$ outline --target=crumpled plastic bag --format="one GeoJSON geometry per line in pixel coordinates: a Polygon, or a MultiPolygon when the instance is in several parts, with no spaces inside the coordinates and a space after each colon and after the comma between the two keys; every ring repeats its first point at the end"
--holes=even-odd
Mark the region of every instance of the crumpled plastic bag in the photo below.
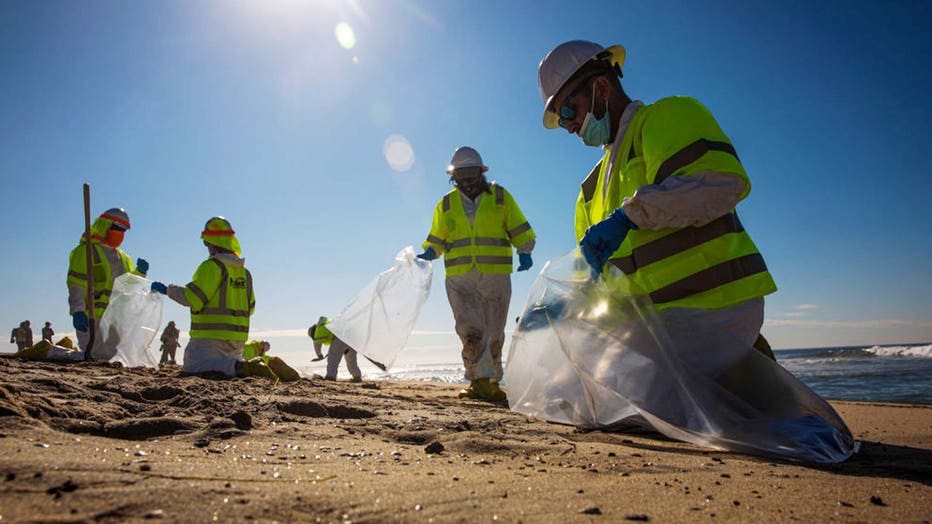
{"type": "Polygon", "coordinates": [[[163,302],[161,294],[150,291],[151,281],[131,273],[126,273],[115,278],[109,303],[100,320],[91,353],[92,359],[120,362],[129,367],[158,367],[158,360],[149,352],[149,346],[155,338],[161,323],[163,302]]]}
{"type": "Polygon", "coordinates": [[[730,342],[728,335],[705,330],[710,345],[698,354],[676,347],[667,329],[691,329],[684,325],[669,325],[658,315],[649,298],[633,289],[630,281],[614,267],[609,280],[592,281],[588,267],[577,249],[548,263],[536,280],[512,340],[504,376],[511,410],[553,422],[590,428],[653,429],[669,437],[706,447],[820,463],[844,462],[857,448],[850,430],[830,405],[780,366],[751,347],[730,342]]]}
{"type": "Polygon", "coordinates": [[[380,274],[365,286],[327,326],[332,333],[384,371],[390,369],[414,328],[421,309],[429,296],[432,276],[432,264],[428,261],[417,258],[411,245],[396,253],[393,266],[380,274]]]}

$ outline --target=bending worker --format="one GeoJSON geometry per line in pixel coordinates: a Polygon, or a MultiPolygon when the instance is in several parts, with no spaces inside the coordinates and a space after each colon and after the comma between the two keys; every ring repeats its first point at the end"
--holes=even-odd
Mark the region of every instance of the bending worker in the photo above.
{"type": "MultiPolygon", "coordinates": [[[[141,257],[137,259],[133,270],[131,258],[119,248],[124,238],[125,232],[131,228],[129,217],[123,208],[111,208],[100,215],[91,226],[92,264],[94,299],[94,318],[99,321],[109,302],[115,278],[127,272],[131,272],[144,277],[149,269],[149,263],[141,257]]],[[[82,235],[81,243],[70,252],[67,282],[69,294],[69,306],[80,349],[86,351],[89,338],[89,318],[87,314],[87,301],[88,273],[86,247],[86,235],[82,235]]]]}
{"type": "Polygon", "coordinates": [[[439,201],[435,209],[430,232],[422,247],[426,250],[417,257],[430,261],[443,255],[446,275],[445,287],[455,320],[455,329],[462,343],[462,357],[469,386],[460,393],[461,397],[498,401],[506,398],[498,383],[502,376],[502,347],[511,294],[511,277],[514,245],[519,255],[519,271],[525,271],[533,265],[531,254],[535,244],[535,234],[512,195],[500,185],[488,182],[484,173],[488,171],[477,151],[470,147],[460,147],[454,153],[447,170],[454,188],[439,201]]]}
{"type": "Polygon", "coordinates": [[[588,41],[570,41],[553,48],[540,63],[538,71],[540,94],[544,102],[543,123],[547,129],[561,128],[580,137],[585,145],[603,148],[604,156],[582,183],[576,206],[575,231],[582,252],[595,275],[608,275],[605,269],[609,263],[625,273],[633,284],[648,293],[678,347],[686,354],[696,354],[737,341],[749,348],[758,338],[764,315],[764,296],[777,290],[763,259],[735,213],[735,206],[750,193],[750,181],[732,144],[707,108],[691,97],[669,97],[647,104],[629,99],[620,82],[626,49],[618,45],[606,48],[588,41]]]}
{"type": "Polygon", "coordinates": [[[322,350],[322,345],[329,345],[330,347],[327,357],[327,371],[324,380],[336,380],[340,362],[345,355],[346,366],[352,377],[352,382],[361,382],[362,374],[357,361],[357,351],[333,334],[326,326],[331,320],[322,315],[316,324],[312,325],[308,330],[309,337],[313,340],[315,352],[319,360],[323,359],[322,350]]]}
{"type": "Polygon", "coordinates": [[[201,234],[201,238],[209,253],[209,258],[200,264],[191,281],[186,286],[166,285],[160,282],[152,282],[151,290],[159,292],[191,310],[190,339],[184,351],[182,371],[186,373],[197,373],[217,371],[231,377],[264,376],[277,382],[278,378],[260,358],[244,363],[242,350],[248,338],[250,317],[255,309],[255,299],[251,274],[245,267],[245,259],[240,257],[241,247],[228,220],[219,216],[208,220],[201,234]]]}

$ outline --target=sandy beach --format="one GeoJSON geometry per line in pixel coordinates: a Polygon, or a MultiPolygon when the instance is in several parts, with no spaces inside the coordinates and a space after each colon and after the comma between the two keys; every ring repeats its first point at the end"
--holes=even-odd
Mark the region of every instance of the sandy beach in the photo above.
{"type": "Polygon", "coordinates": [[[0,373],[0,522],[484,522],[930,522],[932,513],[932,406],[832,402],[862,444],[861,452],[843,465],[816,467],[703,449],[654,435],[586,431],[527,418],[501,406],[457,399],[458,386],[418,382],[327,382],[313,378],[275,386],[260,378],[225,380],[180,375],[177,368],[155,370],[96,363],[61,364],[25,361],[2,355],[0,373]]]}

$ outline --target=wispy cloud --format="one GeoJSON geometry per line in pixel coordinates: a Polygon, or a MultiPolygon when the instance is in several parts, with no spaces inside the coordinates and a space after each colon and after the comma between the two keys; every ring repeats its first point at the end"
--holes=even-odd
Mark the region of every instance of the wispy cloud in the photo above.
{"type": "Polygon", "coordinates": [[[932,327],[932,321],[901,320],[899,319],[881,319],[854,321],[828,321],[793,319],[766,319],[764,325],[771,327],[790,327],[813,328],[897,328],[910,327],[915,328],[932,327]]]}
{"type": "Polygon", "coordinates": [[[806,310],[817,309],[818,307],[817,305],[813,304],[800,304],[795,307],[798,310],[806,310]]]}

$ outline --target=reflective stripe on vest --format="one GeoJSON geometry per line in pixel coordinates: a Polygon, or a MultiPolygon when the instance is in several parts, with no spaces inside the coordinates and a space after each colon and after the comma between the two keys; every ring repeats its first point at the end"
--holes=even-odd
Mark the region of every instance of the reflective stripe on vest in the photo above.
{"type": "Polygon", "coordinates": [[[655,304],[664,304],[719,287],[728,283],[737,281],[743,278],[767,271],[763,258],[759,253],[755,253],[727,261],[693,274],[668,286],[651,292],[650,296],[655,304]]]}
{"type": "Polygon", "coordinates": [[[241,341],[246,341],[248,337],[250,310],[254,303],[251,274],[244,268],[245,275],[246,309],[238,309],[229,307],[229,294],[230,276],[229,271],[225,264],[214,258],[209,258],[221,271],[220,283],[216,293],[216,304],[208,308],[211,297],[207,298],[205,292],[192,282],[185,287],[196,295],[204,304],[202,308],[196,311],[192,307],[191,338],[202,338],[241,341]],[[236,322],[224,322],[225,318],[236,322]],[[234,321],[242,318],[246,321],[234,321]]]}
{"type": "MultiPolygon", "coordinates": [[[[115,269],[110,263],[109,259],[100,252],[104,248],[97,243],[92,243],[92,259],[90,264],[84,259],[85,268],[89,267],[94,279],[94,287],[93,306],[96,319],[100,319],[109,303],[112,290],[113,281],[115,277],[115,269]]],[[[88,276],[86,271],[79,271],[70,266],[67,276],[69,285],[75,285],[87,288],[88,276]]],[[[127,263],[124,256],[117,250],[115,250],[123,272],[130,271],[126,267],[127,263]]],[[[82,241],[78,248],[82,257],[86,256],[85,245],[82,241]]]]}
{"type": "Polygon", "coordinates": [[[743,232],[744,229],[736,214],[730,213],[700,227],[688,227],[635,248],[629,256],[619,257],[610,259],[610,262],[626,274],[633,274],[640,268],[667,257],[672,256],[681,251],[692,248],[729,233],[743,232]]]}
{"type": "MultiPolygon", "coordinates": [[[[721,308],[771,293],[776,289],[762,257],[733,211],[702,226],[660,230],[632,230],[609,261],[619,269],[639,288],[647,292],[659,309],[674,307],[721,308]]],[[[707,110],[693,99],[678,98],[663,100],[641,109],[630,121],[610,173],[604,168],[610,152],[597,164],[582,183],[577,208],[575,228],[578,239],[583,236],[586,228],[602,220],[645,185],[661,183],[671,176],[687,176],[704,171],[731,172],[747,181],[736,151],[707,110]],[[648,143],[653,151],[674,151],[665,158],[643,159],[639,154],[648,143]],[[646,125],[646,121],[659,122],[659,125],[646,125]],[[671,126],[678,118],[682,125],[671,126]],[[658,120],[651,120],[652,115],[660,115],[658,120]]]]}
{"type": "MultiPolygon", "coordinates": [[[[678,170],[694,162],[710,151],[717,151],[724,152],[738,158],[736,151],[731,143],[703,139],[699,139],[674,154],[661,164],[654,179],[654,184],[659,184],[669,176],[673,174],[678,170]]],[[[632,146],[629,157],[633,157],[635,152],[632,146]]]]}

